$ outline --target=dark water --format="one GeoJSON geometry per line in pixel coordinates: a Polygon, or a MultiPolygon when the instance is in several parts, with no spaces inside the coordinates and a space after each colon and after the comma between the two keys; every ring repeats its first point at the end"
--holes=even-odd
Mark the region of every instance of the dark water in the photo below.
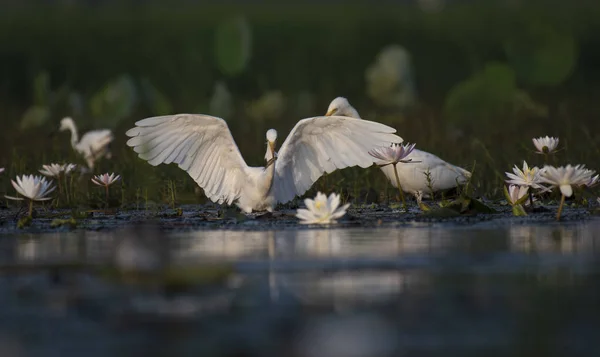
{"type": "Polygon", "coordinates": [[[587,222],[539,225],[507,224],[456,227],[422,224],[396,229],[325,229],[262,231],[199,231],[164,235],[151,229],[5,236],[0,240],[0,349],[2,356],[328,356],[600,356],[600,291],[599,286],[600,219],[587,222]],[[101,273],[105,267],[123,267],[127,264],[149,269],[151,275],[165,267],[178,272],[194,266],[194,272],[177,290],[166,286],[159,278],[145,284],[101,273]],[[206,271],[219,275],[216,279],[206,278],[206,271]]]}

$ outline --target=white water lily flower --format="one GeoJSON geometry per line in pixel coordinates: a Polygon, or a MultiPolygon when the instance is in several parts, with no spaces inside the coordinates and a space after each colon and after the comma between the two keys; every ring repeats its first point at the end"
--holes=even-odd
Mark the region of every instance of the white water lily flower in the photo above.
{"type": "Polygon", "coordinates": [[[509,194],[507,198],[508,198],[510,204],[513,205],[517,204],[528,192],[529,188],[528,186],[522,186],[513,184],[508,187],[508,192],[509,194]]]}
{"type": "Polygon", "coordinates": [[[590,182],[595,171],[587,169],[582,165],[571,166],[573,165],[568,165],[565,167],[561,167],[545,166],[540,175],[541,181],[552,185],[558,187],[564,196],[569,197],[573,194],[572,185],[584,185],[590,182]]]}
{"type": "Polygon", "coordinates": [[[505,173],[510,180],[506,180],[507,184],[512,184],[520,186],[531,187],[537,189],[543,187],[539,184],[541,183],[540,172],[539,168],[534,166],[530,168],[527,163],[523,160],[523,170],[520,169],[515,165],[513,169],[514,175],[513,173],[505,172],[505,173]]]}
{"type": "Polygon", "coordinates": [[[599,183],[600,179],[600,174],[593,176],[595,172],[595,171],[587,169],[584,170],[589,171],[590,175],[591,176],[589,181],[585,184],[585,186],[590,187],[596,186],[599,183]]]}
{"type": "Polygon", "coordinates": [[[368,152],[373,157],[383,161],[377,165],[383,166],[391,164],[396,164],[402,162],[410,162],[403,160],[405,158],[414,150],[415,144],[408,144],[404,145],[397,143],[393,143],[388,147],[381,147],[368,152]]]}
{"type": "Polygon", "coordinates": [[[540,154],[546,154],[551,153],[556,150],[557,147],[559,143],[559,138],[557,137],[551,137],[547,136],[545,137],[533,138],[532,140],[534,145],[540,154]]]}
{"type": "Polygon", "coordinates": [[[348,204],[338,207],[340,203],[340,195],[333,193],[328,197],[319,191],[314,199],[305,199],[305,204],[308,209],[298,209],[296,216],[300,219],[302,224],[324,224],[335,223],[337,219],[345,215],[347,209],[350,205],[348,204]]]}
{"type": "Polygon", "coordinates": [[[120,175],[116,175],[113,173],[110,174],[106,173],[104,174],[95,176],[90,180],[97,185],[107,187],[120,180],[121,179],[120,175]]]}
{"type": "Polygon", "coordinates": [[[68,175],[76,168],[76,164],[59,164],[53,163],[49,165],[43,165],[41,170],[39,170],[40,173],[48,177],[52,177],[57,178],[62,174],[68,175]]]}
{"type": "Polygon", "coordinates": [[[4,168],[0,168],[0,173],[4,172],[6,170],[4,168]]]}
{"type": "MultiPolygon", "coordinates": [[[[18,193],[26,198],[30,199],[32,201],[44,201],[49,200],[52,198],[47,196],[56,188],[45,178],[40,176],[28,175],[24,175],[21,177],[17,176],[16,181],[11,180],[13,186],[18,193]]],[[[24,200],[20,197],[4,196],[7,198],[13,200],[24,200]]]]}

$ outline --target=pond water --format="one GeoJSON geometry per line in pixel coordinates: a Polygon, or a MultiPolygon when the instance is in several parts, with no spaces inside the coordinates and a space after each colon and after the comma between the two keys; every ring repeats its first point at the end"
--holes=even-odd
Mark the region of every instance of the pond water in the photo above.
{"type": "Polygon", "coordinates": [[[0,349],[2,357],[27,356],[330,356],[557,356],[600,355],[600,307],[599,273],[600,269],[600,220],[594,219],[581,222],[536,224],[492,224],[461,226],[419,223],[400,228],[294,229],[266,231],[210,230],[163,233],[148,226],[108,232],[77,231],[41,234],[5,235],[0,241],[0,349]],[[150,275],[149,281],[105,273],[117,269],[138,268],[137,277],[150,275]],[[171,271],[185,281],[174,288],[158,272],[171,271]]]}

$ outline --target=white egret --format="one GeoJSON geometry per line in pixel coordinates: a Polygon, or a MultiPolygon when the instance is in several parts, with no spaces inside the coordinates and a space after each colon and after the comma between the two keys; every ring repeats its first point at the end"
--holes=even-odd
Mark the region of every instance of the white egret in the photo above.
{"type": "Polygon", "coordinates": [[[103,157],[110,159],[111,157],[111,153],[109,149],[109,145],[114,139],[112,132],[108,129],[93,130],[85,133],[79,141],[77,128],[72,118],[66,117],[61,120],[59,130],[61,131],[70,130],[71,134],[71,144],[74,150],[83,156],[90,170],[94,169],[95,161],[103,157]]]}
{"type": "MultiPolygon", "coordinates": [[[[434,192],[449,189],[461,184],[465,184],[472,174],[469,171],[446,162],[435,155],[415,148],[405,159],[407,160],[412,159],[411,163],[397,165],[398,176],[402,186],[403,191],[411,193],[420,201],[421,197],[428,197],[432,189],[434,192]],[[429,173],[430,181],[427,180],[426,173],[429,173]]],[[[342,97],[337,97],[330,104],[327,111],[326,116],[336,115],[356,118],[360,118],[358,112],[350,104],[346,98],[342,97]]],[[[397,187],[394,169],[391,164],[380,168],[388,178],[393,186],[397,187]]]]}
{"type": "Polygon", "coordinates": [[[403,141],[395,133],[395,129],[379,123],[340,116],[307,118],[299,121],[292,130],[277,153],[274,148],[278,133],[272,128],[266,132],[267,144],[266,167],[249,167],[244,160],[225,121],[221,118],[198,114],[178,114],[147,118],[137,122],[135,127],[125,132],[130,138],[126,144],[152,165],[175,163],[189,174],[199,186],[203,188],[206,196],[216,203],[236,204],[245,213],[263,210],[272,211],[277,203],[284,203],[305,192],[325,173],[352,166],[369,167],[376,160],[367,153],[371,150],[403,141]]]}

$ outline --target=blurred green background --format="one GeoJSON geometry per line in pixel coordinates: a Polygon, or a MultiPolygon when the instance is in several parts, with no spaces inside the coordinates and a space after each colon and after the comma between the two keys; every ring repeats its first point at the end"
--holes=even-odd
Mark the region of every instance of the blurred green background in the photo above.
{"type": "MultiPolygon", "coordinates": [[[[146,200],[165,203],[176,187],[178,202],[203,202],[192,180],[174,165],[154,168],[136,157],[126,145],[124,132],[137,120],[156,115],[184,112],[215,114],[226,119],[248,164],[263,165],[265,131],[272,126],[284,136],[300,118],[324,114],[331,99],[345,95],[364,118],[394,126],[405,140],[467,169],[475,169],[473,182],[479,195],[501,197],[504,172],[525,159],[534,164],[542,164],[542,158],[534,154],[531,137],[546,135],[560,136],[561,146],[556,163],[582,163],[596,170],[599,155],[600,63],[600,1],[460,1],[422,0],[418,1],[291,2],[230,2],[226,4],[186,1],[6,1],[0,14],[0,166],[8,169],[0,178],[0,191],[12,191],[8,180],[16,174],[33,173],[45,163],[67,161],[83,162],[70,148],[68,132],[49,137],[63,116],[73,116],[82,133],[90,129],[111,128],[114,132],[113,159],[101,162],[97,172],[114,171],[124,175],[123,201],[138,200],[144,188],[146,200]]],[[[379,192],[386,188],[385,177],[375,168],[367,170],[349,169],[322,178],[312,189],[330,191],[346,189],[357,198],[367,187],[379,192]]]]}

